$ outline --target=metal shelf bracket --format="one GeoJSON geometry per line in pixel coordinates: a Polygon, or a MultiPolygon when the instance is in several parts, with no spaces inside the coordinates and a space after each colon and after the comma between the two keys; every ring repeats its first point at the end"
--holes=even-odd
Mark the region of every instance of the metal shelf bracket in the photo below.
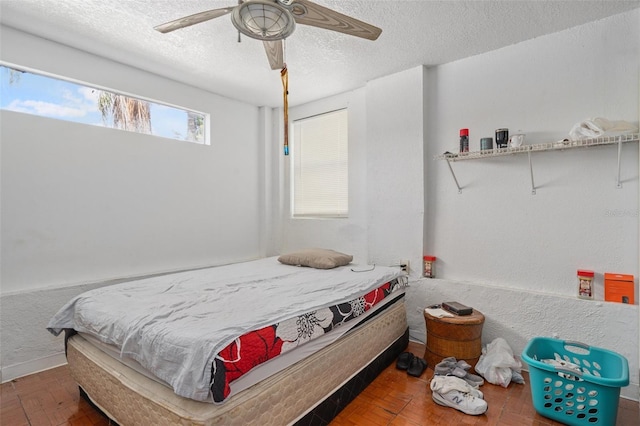
{"type": "Polygon", "coordinates": [[[536,195],[536,190],[534,180],[533,170],[532,163],[531,155],[531,151],[528,151],[528,158],[530,171],[531,185],[531,191],[532,195],[536,195]]]}
{"type": "Polygon", "coordinates": [[[461,194],[462,192],[462,190],[459,184],[450,162],[449,159],[445,159],[447,160],[447,164],[448,166],[455,183],[458,189],[458,193],[461,194]]]}
{"type": "Polygon", "coordinates": [[[616,187],[621,190],[622,186],[620,175],[621,161],[621,156],[622,140],[620,139],[618,140],[617,157],[617,174],[616,187]]]}

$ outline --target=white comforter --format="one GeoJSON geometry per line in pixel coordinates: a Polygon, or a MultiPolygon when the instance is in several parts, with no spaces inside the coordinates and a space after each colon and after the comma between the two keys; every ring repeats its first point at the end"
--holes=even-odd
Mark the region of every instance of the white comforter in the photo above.
{"type": "Polygon", "coordinates": [[[159,378],[171,385],[176,394],[196,400],[211,401],[209,386],[212,362],[218,352],[242,334],[326,306],[349,301],[401,275],[399,268],[377,266],[373,269],[351,265],[328,270],[281,265],[275,256],[255,261],[161,276],[123,283],[86,292],[69,301],[50,321],[46,328],[57,336],[64,328],[92,334],[103,342],[121,347],[121,355],[133,358],[159,378]]]}

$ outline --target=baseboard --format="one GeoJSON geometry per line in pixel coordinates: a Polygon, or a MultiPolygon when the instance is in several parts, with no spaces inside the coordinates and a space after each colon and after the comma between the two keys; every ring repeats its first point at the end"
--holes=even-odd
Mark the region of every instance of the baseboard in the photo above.
{"type": "Polygon", "coordinates": [[[3,383],[13,380],[17,378],[36,373],[63,365],[67,363],[66,358],[64,353],[57,354],[37,359],[0,368],[0,382],[3,383]]]}

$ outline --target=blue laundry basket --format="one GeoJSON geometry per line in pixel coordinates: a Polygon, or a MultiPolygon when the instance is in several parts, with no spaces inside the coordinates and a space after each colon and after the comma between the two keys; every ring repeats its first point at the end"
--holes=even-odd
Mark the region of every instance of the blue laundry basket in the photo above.
{"type": "Polygon", "coordinates": [[[530,383],[534,408],[541,415],[569,425],[615,425],[617,416],[620,388],[629,385],[628,362],[626,358],[612,351],[576,342],[543,337],[536,337],[529,341],[522,354],[522,359],[529,365],[530,383]],[[542,360],[555,360],[554,365],[542,360]],[[556,364],[566,364],[561,367],[556,364]]]}

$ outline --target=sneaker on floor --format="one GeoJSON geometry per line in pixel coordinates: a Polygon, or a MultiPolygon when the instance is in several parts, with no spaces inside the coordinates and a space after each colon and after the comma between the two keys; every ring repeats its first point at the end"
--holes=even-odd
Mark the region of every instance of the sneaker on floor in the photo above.
{"type": "Polygon", "coordinates": [[[484,395],[483,392],[476,388],[472,386],[467,384],[468,385],[468,389],[464,391],[461,391],[461,392],[470,394],[471,395],[475,397],[480,399],[484,399],[484,395]]]}
{"type": "Polygon", "coordinates": [[[441,375],[434,375],[429,385],[432,391],[435,391],[441,393],[446,393],[450,390],[457,390],[463,393],[468,393],[477,398],[483,399],[484,395],[481,391],[464,380],[456,376],[450,375],[443,376],[441,375]]]}
{"type": "Polygon", "coordinates": [[[433,400],[440,405],[448,406],[459,410],[467,414],[476,415],[483,414],[489,408],[485,400],[484,402],[482,392],[471,386],[464,380],[455,376],[441,376],[435,375],[430,382],[430,386],[433,400]]]}
{"type": "Polygon", "coordinates": [[[470,389],[468,393],[473,396],[480,399],[484,399],[484,395],[483,392],[478,389],[471,386],[470,385],[470,389]]]}
{"type": "Polygon", "coordinates": [[[437,404],[454,408],[468,415],[480,415],[486,412],[488,408],[487,402],[468,393],[464,393],[456,390],[452,390],[444,394],[441,394],[437,392],[432,392],[432,398],[437,404]]]}

